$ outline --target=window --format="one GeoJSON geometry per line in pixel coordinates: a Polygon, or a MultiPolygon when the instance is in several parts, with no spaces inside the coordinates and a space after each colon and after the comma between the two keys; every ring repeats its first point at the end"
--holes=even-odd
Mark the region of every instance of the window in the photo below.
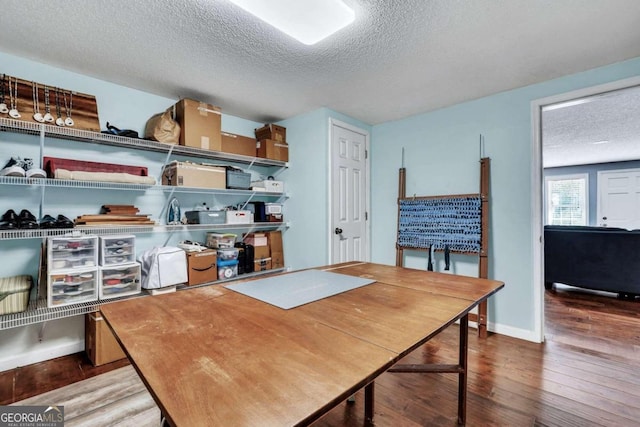
{"type": "Polygon", "coordinates": [[[545,224],[552,225],[588,225],[588,174],[580,174],[578,175],[567,175],[551,176],[545,177],[545,224]]]}

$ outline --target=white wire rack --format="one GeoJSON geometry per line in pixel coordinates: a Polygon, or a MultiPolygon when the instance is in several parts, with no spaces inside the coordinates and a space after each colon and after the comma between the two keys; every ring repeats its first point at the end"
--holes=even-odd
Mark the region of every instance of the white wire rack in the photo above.
{"type": "MultiPolygon", "coordinates": [[[[49,321],[95,312],[103,305],[126,299],[144,297],[150,295],[144,290],[141,294],[126,296],[118,298],[81,303],[60,307],[48,308],[46,299],[42,299],[31,301],[26,311],[18,313],[4,315],[0,315],[0,330],[8,329],[30,325],[43,323],[49,321]]],[[[212,282],[194,286],[186,286],[182,285],[178,287],[178,291],[184,290],[237,280],[282,272],[287,270],[287,268],[282,268],[244,274],[235,278],[212,282]]]]}
{"type": "Polygon", "coordinates": [[[287,193],[280,193],[250,190],[224,189],[220,189],[192,187],[154,185],[133,184],[90,181],[68,180],[44,178],[29,178],[10,176],[0,176],[0,184],[7,185],[27,186],[36,187],[52,187],[82,189],[111,190],[153,191],[175,193],[191,193],[220,195],[243,196],[258,198],[282,199],[290,197],[287,193]]]}
{"type": "Polygon", "coordinates": [[[230,161],[254,165],[288,167],[288,162],[207,150],[184,146],[168,144],[141,139],[137,139],[108,134],[51,125],[17,120],[6,118],[0,118],[0,131],[37,135],[43,134],[47,137],[107,145],[159,152],[171,152],[183,155],[216,160],[230,161]]]}
{"type": "Polygon", "coordinates": [[[256,231],[262,231],[284,229],[290,226],[290,222],[264,222],[262,223],[234,224],[203,224],[173,225],[113,226],[77,226],[72,229],[38,229],[30,230],[26,229],[6,230],[0,230],[0,240],[36,239],[40,238],[64,236],[76,231],[99,236],[120,234],[165,232],[192,231],[241,230],[256,231]]]}

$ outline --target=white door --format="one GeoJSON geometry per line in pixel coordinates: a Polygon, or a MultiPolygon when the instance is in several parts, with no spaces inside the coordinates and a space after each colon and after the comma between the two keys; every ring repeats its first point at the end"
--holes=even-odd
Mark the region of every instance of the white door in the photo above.
{"type": "Polygon", "coordinates": [[[597,226],[615,227],[631,229],[636,229],[640,228],[640,169],[627,169],[629,170],[603,171],[598,172],[597,226]]]}
{"type": "Polygon", "coordinates": [[[352,261],[369,261],[368,215],[367,211],[369,202],[368,143],[368,134],[362,130],[331,119],[331,185],[330,190],[331,204],[330,243],[332,263],[352,261]]]}

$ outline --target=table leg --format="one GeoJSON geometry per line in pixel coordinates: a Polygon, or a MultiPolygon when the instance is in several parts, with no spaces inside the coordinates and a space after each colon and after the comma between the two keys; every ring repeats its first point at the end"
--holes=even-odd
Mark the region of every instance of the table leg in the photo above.
{"type": "Polygon", "coordinates": [[[461,369],[459,376],[458,407],[458,424],[463,425],[466,423],[466,406],[467,384],[467,365],[468,343],[468,315],[464,315],[460,320],[459,354],[459,365],[461,369]]]}
{"type": "Polygon", "coordinates": [[[365,409],[365,424],[373,424],[374,412],[374,381],[365,386],[365,397],[364,401],[365,409]]]}

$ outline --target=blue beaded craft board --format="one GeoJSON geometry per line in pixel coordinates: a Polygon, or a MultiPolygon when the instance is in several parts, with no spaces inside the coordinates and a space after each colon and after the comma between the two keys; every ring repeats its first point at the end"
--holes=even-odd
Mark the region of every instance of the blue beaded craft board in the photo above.
{"type": "Polygon", "coordinates": [[[450,251],[465,253],[480,253],[481,249],[482,223],[482,200],[480,195],[463,195],[457,196],[412,198],[399,199],[398,247],[409,249],[430,249],[441,250],[448,246],[450,251]]]}

